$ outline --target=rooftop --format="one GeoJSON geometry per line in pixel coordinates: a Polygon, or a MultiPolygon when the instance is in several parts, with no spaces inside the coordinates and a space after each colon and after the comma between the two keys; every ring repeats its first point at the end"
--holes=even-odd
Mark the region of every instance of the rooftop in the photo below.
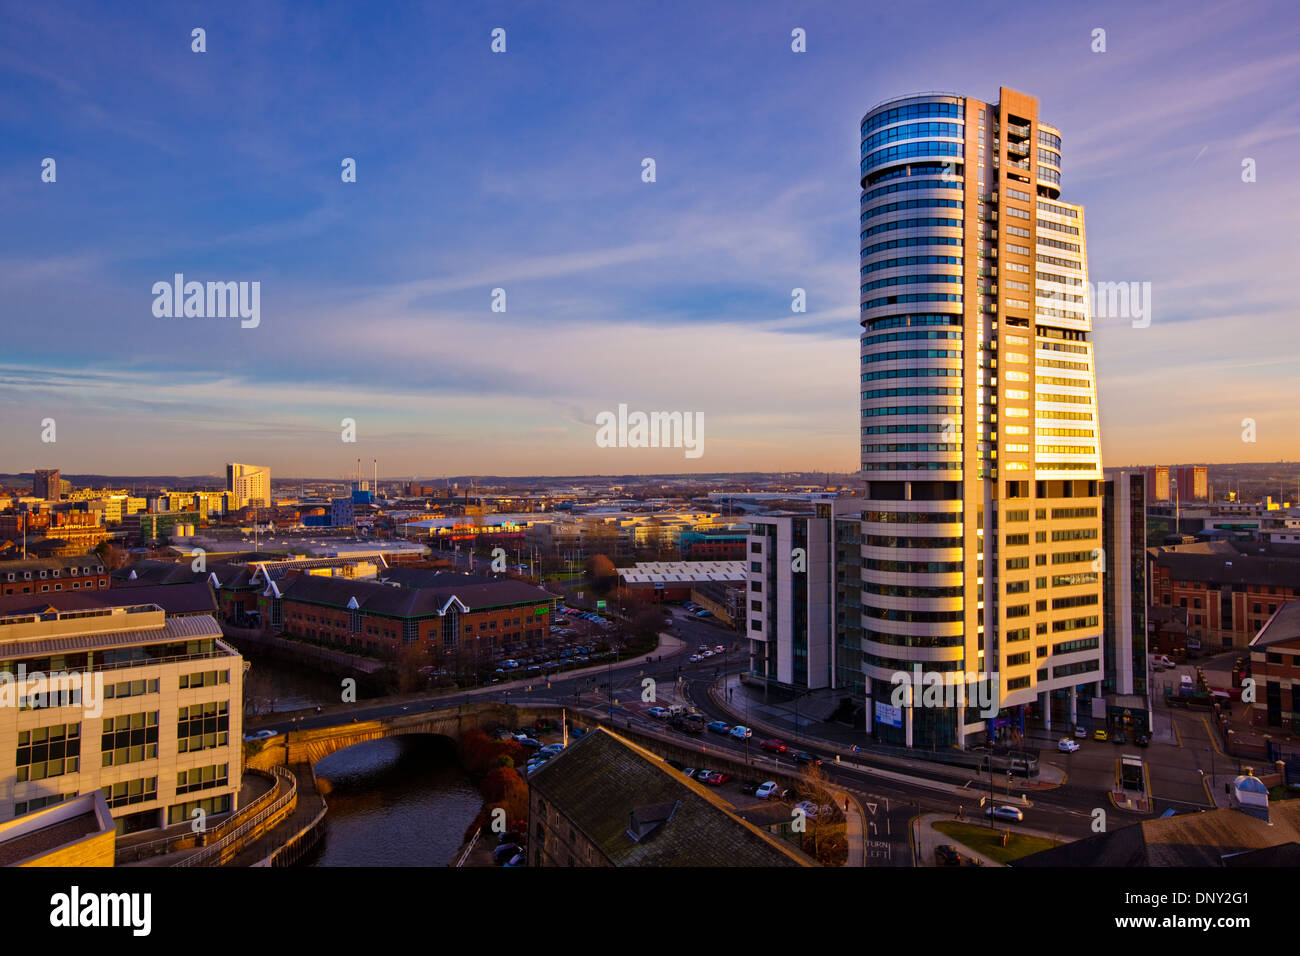
{"type": "Polygon", "coordinates": [[[601,853],[615,866],[721,866],[738,867],[807,866],[812,864],[799,853],[740,817],[721,797],[671,768],[662,758],[603,728],[597,728],[534,773],[528,784],[600,849],[601,853]]]}

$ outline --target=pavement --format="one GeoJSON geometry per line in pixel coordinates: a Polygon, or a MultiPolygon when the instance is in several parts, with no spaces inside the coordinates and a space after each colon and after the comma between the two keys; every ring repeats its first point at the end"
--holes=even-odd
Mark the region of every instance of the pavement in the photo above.
{"type": "MultiPolygon", "coordinates": [[[[967,815],[959,820],[951,814],[925,813],[912,819],[912,836],[915,858],[917,866],[937,866],[935,859],[935,848],[942,844],[955,845],[963,855],[979,860],[985,866],[1001,867],[1006,865],[968,848],[965,844],[933,828],[936,822],[954,821],[977,825],[986,824],[984,818],[967,815]]],[[[1009,829],[1011,832],[1059,842],[1062,837],[1058,834],[999,822],[997,829],[1009,829]]]]}

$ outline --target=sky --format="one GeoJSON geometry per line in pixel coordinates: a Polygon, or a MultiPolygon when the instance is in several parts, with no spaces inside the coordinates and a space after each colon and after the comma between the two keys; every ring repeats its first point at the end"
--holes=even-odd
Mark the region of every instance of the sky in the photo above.
{"type": "Polygon", "coordinates": [[[884,98],[935,89],[995,100],[1001,85],[1038,97],[1041,117],[1063,133],[1063,198],[1086,206],[1091,281],[1151,282],[1151,324],[1098,319],[1095,334],[1104,465],[1300,459],[1298,278],[1300,24],[1286,3],[1055,3],[1025,18],[1023,4],[676,3],[185,3],[0,5],[0,474],[57,466],[67,473],[221,475],[228,460],[270,465],[274,476],[342,477],[377,458],[381,477],[858,469],[858,127],[862,114],[884,98]],[[620,407],[703,416],[703,450],[598,446],[597,416],[620,407]],[[154,283],[185,280],[259,282],[260,319],[154,315],[154,283]],[[356,160],[356,182],[341,181],[343,159],[356,160]],[[806,290],[806,312],[791,311],[793,289],[806,290]],[[791,50],[793,29],[806,31],[806,53],[791,50]],[[192,51],[194,28],[205,30],[206,52],[192,51]],[[505,30],[505,53],[491,51],[495,28],[505,30]],[[54,159],[55,182],[41,181],[44,159],[54,159]],[[1242,182],[1243,160],[1254,159],[1255,182],[1242,182]],[[505,289],[505,311],[493,311],[493,289],[505,289]],[[654,159],[655,182],[643,182],[644,159],[654,159]]]}

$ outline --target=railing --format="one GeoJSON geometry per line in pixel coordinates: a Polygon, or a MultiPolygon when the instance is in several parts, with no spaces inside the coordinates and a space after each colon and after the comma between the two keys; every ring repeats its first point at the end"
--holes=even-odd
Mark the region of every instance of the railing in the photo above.
{"type": "Polygon", "coordinates": [[[478,828],[461,854],[454,865],[455,869],[463,866],[468,856],[475,846],[481,834],[481,828],[478,828]]]}
{"type": "MultiPolygon", "coordinates": [[[[234,842],[280,811],[296,796],[297,782],[295,774],[283,767],[277,766],[272,769],[272,773],[287,785],[284,792],[279,794],[273,801],[250,818],[239,823],[228,833],[222,836],[215,842],[173,864],[177,867],[208,866],[215,857],[219,861],[223,851],[234,842]]],[[[274,795],[279,789],[278,785],[260,799],[264,799],[269,795],[274,795]]],[[[256,800],[248,809],[258,805],[256,800]]],[[[233,819],[225,825],[233,824],[233,819]]]]}

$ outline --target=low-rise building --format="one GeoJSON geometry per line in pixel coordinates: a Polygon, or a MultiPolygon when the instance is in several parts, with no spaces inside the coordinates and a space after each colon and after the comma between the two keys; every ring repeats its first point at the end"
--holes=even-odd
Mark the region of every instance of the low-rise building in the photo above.
{"type": "Polygon", "coordinates": [[[1255,681],[1256,698],[1250,705],[1250,722],[1257,727],[1283,727],[1292,732],[1300,731],[1300,599],[1285,602],[1271,617],[1249,644],[1252,677],[1255,681]]]}
{"type": "Polygon", "coordinates": [[[101,559],[96,554],[86,553],[73,557],[57,557],[0,562],[0,595],[47,594],[108,588],[110,579],[101,559]]]}

